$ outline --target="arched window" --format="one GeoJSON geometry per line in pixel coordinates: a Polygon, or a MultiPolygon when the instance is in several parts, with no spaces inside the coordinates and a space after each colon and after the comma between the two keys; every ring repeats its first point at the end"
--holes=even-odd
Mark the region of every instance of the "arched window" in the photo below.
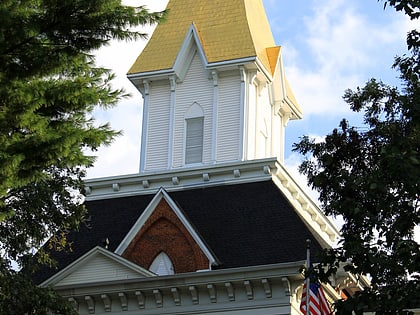
{"type": "Polygon", "coordinates": [[[191,106],[186,113],[185,118],[186,125],[185,142],[185,164],[201,163],[203,159],[203,145],[204,123],[204,116],[203,111],[201,107],[198,103],[194,102],[191,106]]]}
{"type": "Polygon", "coordinates": [[[156,257],[152,263],[149,269],[152,272],[160,276],[167,275],[171,275],[175,274],[172,262],[168,255],[164,252],[160,252],[156,257]]]}

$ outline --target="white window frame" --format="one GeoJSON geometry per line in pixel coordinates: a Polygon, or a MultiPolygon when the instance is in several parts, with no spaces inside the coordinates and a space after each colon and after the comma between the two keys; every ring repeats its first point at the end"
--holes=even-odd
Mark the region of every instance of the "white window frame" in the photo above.
{"type": "Polygon", "coordinates": [[[204,117],[198,117],[194,118],[190,118],[186,119],[185,154],[185,164],[197,164],[203,162],[203,155],[204,123],[204,117]]]}
{"type": "Polygon", "coordinates": [[[187,111],[185,115],[184,142],[184,165],[192,165],[196,164],[199,165],[203,163],[204,155],[204,114],[202,109],[200,105],[196,102],[194,102],[187,111]]]}
{"type": "Polygon", "coordinates": [[[149,272],[150,271],[158,275],[158,276],[173,275],[175,274],[173,264],[170,258],[166,253],[162,251],[155,258],[149,268],[149,272]]]}

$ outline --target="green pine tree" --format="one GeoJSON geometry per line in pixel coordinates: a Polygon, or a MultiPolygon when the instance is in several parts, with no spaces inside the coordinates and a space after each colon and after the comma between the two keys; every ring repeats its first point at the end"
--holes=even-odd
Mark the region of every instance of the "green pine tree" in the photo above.
{"type": "MultiPolygon", "coordinates": [[[[374,79],[369,80],[364,87],[345,91],[344,99],[354,112],[363,112],[366,128],[351,127],[344,118],[339,128],[335,129],[319,143],[308,137],[303,137],[301,141],[295,145],[295,150],[307,156],[306,160],[300,165],[300,170],[307,175],[309,184],[320,193],[320,201],[327,215],[341,216],[344,221],[341,231],[341,241],[337,248],[326,251],[318,272],[325,280],[337,270],[340,262],[345,264],[345,269],[357,275],[367,275],[371,280],[371,286],[345,301],[336,302],[337,314],[361,314],[365,311],[371,311],[377,314],[403,314],[420,307],[420,246],[414,239],[414,227],[420,225],[420,80],[420,33],[413,29],[407,36],[408,54],[395,59],[394,67],[399,71],[402,89],[392,87],[374,79]]],[[[420,2],[415,0],[385,1],[384,2],[414,19],[420,19],[420,2]]]]}
{"type": "Polygon", "coordinates": [[[156,23],[163,19],[165,12],[150,12],[143,6],[135,8],[122,5],[120,0],[2,0],[0,4],[0,253],[0,314],[46,314],[48,308],[61,314],[69,314],[69,309],[57,303],[57,297],[50,291],[37,288],[23,272],[18,273],[11,268],[11,261],[16,262],[28,271],[38,263],[53,263],[46,254],[39,252],[34,263],[32,252],[53,235],[51,244],[58,249],[68,249],[65,237],[67,230],[76,228],[82,222],[85,210],[79,194],[83,192],[83,180],[85,169],[93,165],[95,158],[86,153],[97,150],[101,145],[109,145],[120,132],[112,130],[108,124],[98,125],[92,117],[93,110],[99,107],[107,108],[116,104],[125,94],[124,90],[114,89],[109,85],[114,76],[109,70],[96,66],[93,52],[113,40],[133,40],[147,36],[133,28],[156,23]]]}

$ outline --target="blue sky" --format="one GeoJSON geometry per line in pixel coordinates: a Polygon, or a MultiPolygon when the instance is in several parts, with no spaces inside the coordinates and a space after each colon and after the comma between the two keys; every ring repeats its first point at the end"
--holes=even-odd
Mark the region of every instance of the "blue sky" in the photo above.
{"type": "Polygon", "coordinates": [[[361,115],[352,113],[342,99],[345,89],[354,89],[358,86],[363,86],[368,79],[374,77],[394,85],[398,84],[396,71],[391,68],[395,55],[402,54],[406,51],[405,41],[407,30],[414,27],[405,16],[389,7],[384,11],[383,1],[369,0],[354,0],[350,1],[334,0],[296,0],[292,1],[264,0],[265,7],[276,43],[283,46],[284,62],[286,73],[297,98],[303,109],[304,115],[302,120],[289,122],[286,133],[287,141],[286,146],[287,162],[293,169],[301,157],[289,152],[294,142],[298,142],[301,135],[311,135],[318,138],[324,136],[337,126],[340,120],[345,117],[354,125],[361,125],[361,115]]]}
{"type": "MultiPolygon", "coordinates": [[[[397,74],[391,67],[394,56],[405,52],[405,39],[407,31],[416,26],[401,13],[397,13],[391,8],[383,9],[383,1],[367,0],[263,0],[276,44],[281,45],[286,74],[297,99],[303,110],[304,116],[302,120],[289,122],[286,131],[286,167],[295,175],[301,156],[291,152],[292,144],[298,141],[300,136],[305,135],[323,137],[335,127],[344,116],[356,125],[360,125],[360,116],[351,113],[342,98],[345,89],[361,86],[372,76],[397,86],[397,74]]],[[[114,129],[123,130],[124,135],[116,140],[110,147],[102,148],[96,153],[98,160],[94,167],[88,171],[88,177],[99,177],[137,173],[139,161],[142,101],[140,93],[136,91],[125,77],[127,71],[144,46],[145,41],[130,43],[116,42],[96,53],[98,64],[111,68],[117,73],[117,79],[114,84],[131,92],[133,96],[120,102],[116,108],[103,112],[98,110],[94,116],[101,122],[109,121],[114,129]]],[[[131,5],[145,4],[152,10],[163,10],[168,0],[131,0],[126,2],[131,5]]],[[[153,29],[149,28],[145,30],[150,33],[153,29]]]]}

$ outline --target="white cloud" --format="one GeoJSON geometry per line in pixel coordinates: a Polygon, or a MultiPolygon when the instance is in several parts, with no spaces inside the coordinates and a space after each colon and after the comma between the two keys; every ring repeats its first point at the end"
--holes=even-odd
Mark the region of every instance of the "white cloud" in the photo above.
{"type": "Polygon", "coordinates": [[[285,166],[287,170],[291,176],[307,195],[311,197],[315,203],[319,203],[318,202],[319,193],[311,189],[308,185],[306,175],[300,173],[299,170],[299,166],[302,162],[304,158],[300,155],[296,153],[291,153],[285,160],[285,166]]]}
{"type": "MultiPolygon", "coordinates": [[[[113,88],[124,88],[125,91],[131,94],[131,97],[123,100],[115,107],[106,111],[98,109],[94,112],[94,116],[98,123],[105,123],[109,122],[114,130],[121,130],[124,134],[119,137],[108,147],[101,147],[98,151],[91,154],[98,157],[93,167],[87,170],[87,178],[112,176],[117,175],[137,173],[139,168],[142,112],[142,105],[143,101],[140,93],[127,79],[126,74],[146,44],[148,40],[139,40],[130,42],[112,41],[110,45],[99,50],[96,54],[96,65],[111,69],[116,76],[112,83],[113,88]]],[[[144,5],[151,11],[160,11],[165,9],[168,0],[155,1],[153,0],[123,0],[124,4],[134,6],[144,5]]],[[[147,26],[140,29],[143,32],[151,35],[156,26],[147,26]]]]}
{"type": "MultiPolygon", "coordinates": [[[[298,23],[299,31],[299,39],[303,39],[303,46],[286,38],[275,40],[282,43],[287,77],[308,121],[312,114],[318,114],[341,117],[349,112],[349,108],[342,100],[343,90],[361,85],[376,73],[371,73],[373,65],[380,69],[389,69],[395,54],[395,43],[400,40],[404,41],[406,31],[414,27],[413,23],[401,17],[389,19],[386,24],[377,22],[369,16],[367,12],[357,10],[353,5],[361,1],[330,0],[316,1],[305,0],[305,5],[314,7],[303,19],[304,23],[298,23]]],[[[113,128],[124,131],[124,135],[116,140],[110,147],[101,149],[96,153],[99,157],[94,169],[88,170],[89,177],[134,173],[138,171],[140,143],[142,99],[140,94],[125,76],[127,72],[147,42],[143,40],[136,42],[113,42],[111,46],[103,48],[97,55],[97,64],[113,69],[117,76],[113,84],[117,88],[123,87],[134,96],[123,101],[115,108],[106,112],[97,111],[94,115],[102,122],[110,121],[113,128]]],[[[168,0],[124,0],[125,4],[136,6],[145,5],[152,11],[159,11],[165,8],[168,0]]],[[[284,16],[288,12],[281,12],[276,23],[278,27],[295,20],[287,22],[284,16]]],[[[267,13],[278,5],[278,0],[265,1],[267,13]]],[[[145,31],[151,35],[153,27],[146,27],[145,31]]]]}
{"type": "Polygon", "coordinates": [[[349,112],[348,106],[342,100],[345,89],[363,85],[370,77],[375,76],[391,68],[396,50],[403,42],[407,28],[405,16],[396,16],[387,23],[378,23],[363,11],[359,11],[348,1],[329,0],[320,2],[316,1],[311,15],[304,18],[305,23],[304,28],[305,39],[303,43],[305,49],[292,48],[290,56],[285,48],[286,61],[286,72],[297,97],[306,115],[316,114],[335,115],[342,115],[349,112]]]}
{"type": "MultiPolygon", "coordinates": [[[[303,157],[296,153],[292,153],[285,161],[285,166],[289,173],[292,177],[307,195],[319,206],[319,202],[318,200],[319,196],[319,192],[312,189],[308,186],[306,175],[299,173],[299,165],[303,162],[303,157]]],[[[343,218],[341,216],[335,217],[330,216],[328,217],[338,230],[340,229],[344,222],[343,218]]],[[[318,136],[313,136],[317,141],[322,139],[322,137],[318,136]]]]}
{"type": "Polygon", "coordinates": [[[123,135],[116,138],[114,142],[109,146],[101,146],[98,151],[90,154],[98,157],[93,167],[87,170],[88,178],[137,173],[139,168],[140,150],[141,124],[142,115],[141,114],[141,104],[131,101],[120,102],[117,107],[105,111],[97,110],[94,114],[98,123],[105,123],[110,122],[113,129],[122,131],[123,135]]]}

